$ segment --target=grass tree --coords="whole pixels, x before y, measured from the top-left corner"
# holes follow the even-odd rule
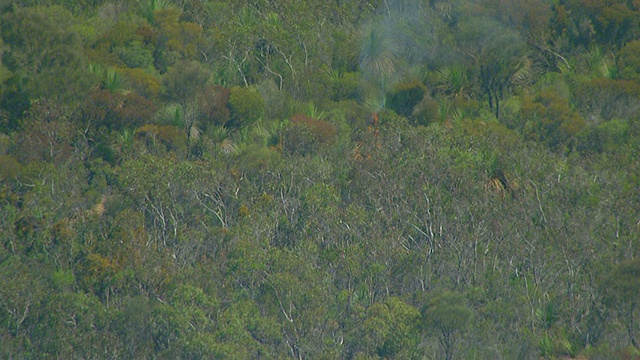
[[[390,35],[390,30],[382,24],[378,23],[371,23],[363,32],[361,40],[359,62],[362,73],[365,81],[364,90],[366,103],[373,113],[373,118],[376,119],[376,113],[384,107],[385,101],[385,91],[392,79],[395,73],[397,60],[395,54],[395,50],[393,41]]]

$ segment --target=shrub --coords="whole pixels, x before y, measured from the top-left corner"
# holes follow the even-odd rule
[[[640,40],[636,40],[628,43],[620,50],[619,55],[617,59],[619,72],[620,77],[624,79],[640,81]]]
[[[332,81],[332,97],[331,95],[332,100],[337,101],[348,99],[353,99],[357,98],[360,87],[360,80],[358,74],[350,72],[341,75]]]
[[[231,114],[228,105],[231,93],[230,89],[219,85],[207,86],[204,90],[198,97],[199,106],[203,124],[207,125],[226,126],[230,119]]]
[[[586,128],[578,134],[578,139],[577,148],[580,153],[585,154],[607,152],[613,151],[618,148],[627,143],[629,136],[629,125],[628,121],[615,119],[604,123]]]
[[[410,119],[411,123],[415,125],[423,125],[425,126],[437,120],[439,115],[439,107],[437,102],[433,98],[429,97],[423,99],[415,106],[414,110]]]
[[[339,102],[332,105],[335,112],[344,112],[344,119],[347,125],[352,129],[363,128],[367,126],[367,122],[371,116],[371,111],[364,106],[359,104],[354,100],[346,100]]]
[[[6,181],[15,178],[18,174],[21,168],[20,164],[13,156],[9,155],[0,155],[0,181]]]
[[[543,143],[553,150],[566,150],[571,149],[574,145],[575,136],[585,127],[586,123],[576,112],[572,110],[567,99],[559,96],[555,91],[549,90],[539,93],[535,98],[527,97],[524,100],[520,110],[520,118],[521,130],[524,134],[525,138]]]
[[[401,116],[408,117],[413,114],[414,109],[418,103],[422,101],[426,92],[426,87],[418,81],[410,81],[412,82],[401,83],[397,85],[392,93],[387,96],[387,106]]]
[[[584,115],[591,123],[595,124],[615,118],[620,119],[628,119],[637,115],[640,110],[640,84],[634,81],[620,79],[616,80],[607,78],[598,78],[586,82],[580,85],[576,93],[576,97],[577,103]]]
[[[168,125],[157,125],[147,124],[135,130],[134,135],[134,140],[139,143],[145,146],[149,152],[156,153],[172,152],[177,153],[182,153],[186,151],[186,139],[182,131],[174,126]]]
[[[136,40],[130,42],[125,46],[120,46],[115,48],[114,51],[125,64],[130,68],[148,68],[153,66],[154,57],[153,56],[153,48],[145,45],[142,41]]]
[[[265,107],[265,112],[264,117],[268,119],[285,119],[292,115],[294,112],[291,107],[291,103],[293,103],[293,94],[287,90],[280,89],[274,80],[265,80],[256,85],[256,89],[261,96],[265,104],[268,104],[268,107]]]
[[[158,107],[151,101],[146,98],[135,93],[129,93],[123,97],[121,105],[118,109],[117,113],[120,125],[123,127],[130,128],[137,127],[149,121],[154,115]]]
[[[145,96],[151,97],[156,96],[160,93],[161,87],[160,81],[155,77],[142,69],[137,69],[119,68],[118,72],[122,73],[126,79],[128,83],[134,91]]]
[[[42,99],[33,102],[31,108],[26,112],[23,121],[23,131],[17,133],[14,152],[13,153],[23,165],[33,161],[48,161],[58,164],[65,160],[69,159],[73,153],[73,149],[72,145],[75,132],[74,124],[70,121],[71,113],[70,109],[66,105],[50,100]]]
[[[149,121],[153,116],[157,108],[155,104],[146,98],[135,93],[113,93],[107,90],[97,89],[88,96],[82,107],[83,120],[95,128],[105,127],[111,130],[120,130],[124,128],[135,128]]]
[[[131,41],[135,40],[138,27],[135,23],[122,19],[117,22],[99,37],[96,43],[96,47],[103,47],[112,49],[118,46],[122,46]]]
[[[285,129],[282,136],[283,140],[283,149],[291,154],[305,155],[316,152],[321,146],[333,143],[336,137],[337,131],[334,125],[324,120],[319,120],[300,114],[292,116],[290,126]]]
[[[275,168],[279,164],[281,157],[278,152],[266,147],[261,146],[257,144],[250,144],[240,153],[239,157],[242,171],[249,176],[256,176],[267,171],[267,170]]]
[[[251,124],[263,116],[265,111],[265,106],[263,98],[261,97],[259,93],[251,89],[236,87],[230,88],[229,101],[230,118],[229,125],[231,127],[237,128]]]

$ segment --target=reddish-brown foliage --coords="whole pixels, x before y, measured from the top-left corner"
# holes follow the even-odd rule
[[[202,118],[205,123],[221,126],[226,126],[230,119],[230,111],[228,107],[229,98],[231,93],[230,89],[224,87],[219,85],[207,86],[201,94],[200,93],[198,99]]]
[[[337,131],[334,125],[324,120],[319,120],[300,114],[291,117],[291,125],[285,131],[283,135],[284,149],[291,153],[305,155],[317,151],[323,145],[332,144],[336,137]]]
[[[298,114],[291,117],[291,122],[296,126],[304,126],[310,129],[312,133],[318,142],[323,143],[329,143],[333,142],[337,133],[335,126],[327,121],[315,119],[301,114]]]
[[[134,128],[140,126],[149,121],[156,111],[157,107],[153,102],[142,96],[135,93],[112,93],[107,90],[98,89],[90,93],[82,108],[83,121],[91,126],[96,128],[105,127],[109,129],[116,130],[127,128]]]
[[[159,125],[147,124],[135,130],[134,137],[135,141],[142,144],[151,152],[180,152],[186,150],[186,138],[180,129],[169,125]]]

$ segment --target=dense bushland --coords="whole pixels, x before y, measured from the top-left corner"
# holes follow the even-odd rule
[[[439,359],[640,358],[640,4],[636,1],[600,0],[320,1],[262,0],[36,1],[22,0],[0,5],[0,358],[94,358]]]

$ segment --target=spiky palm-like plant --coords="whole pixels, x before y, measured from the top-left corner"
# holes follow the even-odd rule
[[[112,68],[106,68],[100,64],[94,63],[89,63],[89,72],[100,78],[100,84],[102,88],[107,90],[112,93],[119,91],[124,89],[124,80],[120,74],[116,70]]]
[[[309,102],[304,110],[304,115],[305,115],[314,119],[319,120],[325,120],[327,117],[327,113],[318,109],[318,108],[313,102]]]
[[[359,60],[361,70],[367,80],[383,88],[394,73],[396,66],[396,58],[394,54],[394,48],[392,40],[389,35],[389,31],[384,26],[377,24],[371,24],[365,31],[361,43],[361,52]]]
[[[466,66],[462,65],[453,65],[451,66],[443,67],[437,70],[437,85],[438,89],[447,95],[452,98],[456,98],[465,94],[468,89],[468,79]]]
[[[103,87],[113,93],[120,90],[124,88],[124,82],[121,75],[117,71],[113,69],[107,69],[104,74],[103,81]]]
[[[383,93],[374,90],[370,92],[365,96],[364,103],[367,109],[371,110],[373,113],[377,113],[385,107],[386,103],[386,98]]]

